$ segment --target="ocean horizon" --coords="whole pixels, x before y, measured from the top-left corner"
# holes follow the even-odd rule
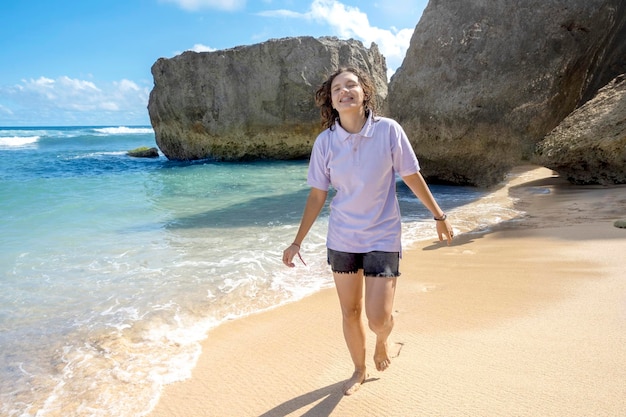
[[[157,401],[165,384],[189,378],[201,352],[201,344],[220,323],[295,301],[333,285],[325,254],[325,238],[328,214],[327,205],[301,247],[306,266],[297,262],[297,268],[286,268],[281,261],[282,251],[294,237],[309,189],[306,183],[308,161],[219,162],[210,160],[176,162],[163,157],[149,159],[129,157],[125,152],[141,146],[157,146],[151,126],[75,126],[67,127],[0,127],[0,334],[0,412],[2,416],[138,416],[146,414]],[[490,191],[469,187],[432,185],[431,189],[442,208],[455,218],[457,233],[483,232],[495,224],[524,215],[513,209],[512,200],[492,198]],[[418,241],[437,240],[432,216],[399,180],[397,190],[403,217],[403,247],[409,248]]]

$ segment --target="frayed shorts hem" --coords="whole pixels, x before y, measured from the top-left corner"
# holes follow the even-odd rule
[[[400,276],[399,267],[399,252],[391,252],[375,251],[364,253],[354,253],[337,251],[327,248],[327,260],[333,273],[344,274],[356,273],[360,270],[363,270],[363,276],[370,277],[395,278]]]

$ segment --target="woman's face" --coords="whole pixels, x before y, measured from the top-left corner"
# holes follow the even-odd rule
[[[331,84],[331,95],[332,105],[340,114],[343,111],[353,109],[362,109],[365,94],[357,76],[351,72],[347,71],[341,73],[334,78]]]

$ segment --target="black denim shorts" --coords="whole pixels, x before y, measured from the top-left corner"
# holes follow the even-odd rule
[[[362,268],[364,276],[375,277],[396,277],[400,276],[399,267],[399,252],[392,252],[374,251],[366,253],[353,253],[337,251],[327,248],[327,260],[333,272],[340,273],[355,273]]]

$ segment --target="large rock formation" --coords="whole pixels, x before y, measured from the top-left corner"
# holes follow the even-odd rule
[[[536,162],[556,171],[572,182],[580,184],[605,184],[626,183],[626,76],[622,75],[600,90],[595,97],[573,112],[538,145]]]
[[[150,95],[148,110],[158,146],[165,156],[171,159],[186,160],[213,158],[218,160],[287,159],[305,158],[309,156],[314,139],[321,130],[319,112],[314,103],[315,90],[331,72],[340,66],[353,66],[367,71],[373,78],[378,90],[378,101],[383,103],[387,95],[387,81],[385,60],[374,43],[368,50],[359,41],[328,38],[301,37],[275,40],[249,46],[204,53],[187,52],[170,59],[161,58],[153,66],[154,87]]]
[[[513,165],[530,158],[538,142],[570,113],[626,67],[626,3],[622,0],[556,0],[498,1],[431,0],[414,32],[404,63],[391,80],[388,103],[391,115],[402,124],[410,137],[423,167],[424,174],[432,180],[486,186],[498,183]]]

